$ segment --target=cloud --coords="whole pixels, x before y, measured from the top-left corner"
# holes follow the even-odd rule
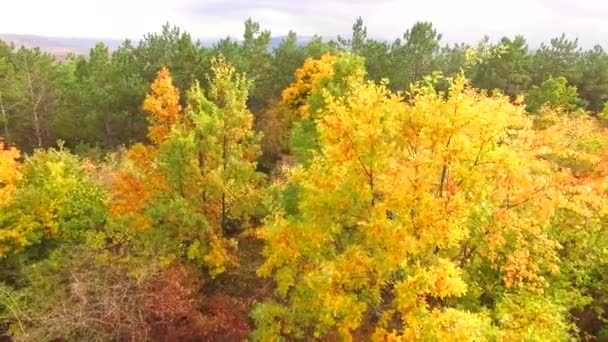
[[[443,35],[445,43],[463,41],[473,43],[487,34],[496,40],[503,36],[524,34],[533,46],[565,32],[570,37],[579,37],[582,44],[586,46],[601,42],[608,33],[608,26],[603,24],[608,18],[608,3],[597,0],[515,0],[508,1],[474,0],[433,0],[419,1],[397,0],[317,0],[297,1],[275,0],[112,0],[21,0],[6,2],[0,15],[0,33],[22,33],[63,36],[122,38],[137,38],[148,32],[157,31],[167,21],[184,29],[194,36],[208,39],[226,36],[241,37],[243,30],[243,21],[250,17],[259,22],[264,29],[270,29],[274,35],[284,35],[291,29],[302,35],[320,34],[324,36],[349,35],[353,23],[358,16],[362,16],[368,28],[368,34],[373,37],[392,40],[400,36],[418,20],[431,21]]]

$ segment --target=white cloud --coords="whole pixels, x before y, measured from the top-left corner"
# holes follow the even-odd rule
[[[20,0],[4,2],[0,16],[0,33],[22,33],[59,36],[122,38],[126,37],[137,38],[148,32],[157,31],[167,21],[184,29],[196,37],[211,38],[228,35],[241,36],[244,20],[251,17],[276,35],[284,35],[291,29],[302,35],[320,34],[325,36],[348,35],[356,17],[362,16],[368,28],[369,35],[377,38],[392,39],[398,37],[417,20],[432,21],[448,42],[462,41],[473,42],[488,34],[496,40],[504,35],[525,34],[532,46],[565,32],[572,37],[579,36],[583,44],[604,43],[600,40],[608,34],[608,27],[602,24],[608,19],[608,4],[600,0],[513,0],[509,1],[473,0],[435,0],[419,1],[397,0],[318,0],[296,1],[274,0],[75,0]]]

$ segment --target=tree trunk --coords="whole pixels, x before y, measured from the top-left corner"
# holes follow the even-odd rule
[[[8,139],[9,132],[8,127],[8,116],[6,112],[6,108],[5,108],[3,99],[2,94],[0,91],[0,113],[2,114],[3,128],[3,135],[4,139]]]
[[[228,152],[227,151],[228,147],[226,133],[225,129],[226,129],[225,124],[224,126],[223,149],[223,170],[222,174],[223,182],[224,187],[226,183],[226,176],[227,162],[227,158]],[[227,214],[226,211],[226,202],[225,189],[223,189],[221,197],[221,212],[222,217],[221,220],[221,224],[222,232],[224,232],[226,227]]]
[[[43,147],[43,142],[41,122],[41,118],[39,112],[39,105],[43,99],[43,94],[39,94],[36,96],[29,66],[27,62],[27,58],[25,58],[24,62],[27,84],[29,92],[31,104],[31,109],[32,121],[34,128],[35,137],[37,144],[38,149]]]

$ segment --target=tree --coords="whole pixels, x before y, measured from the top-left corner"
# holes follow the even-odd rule
[[[11,122],[13,126],[12,133],[16,143],[23,149],[30,150],[43,147],[50,143],[52,136],[50,125],[58,109],[59,99],[57,84],[58,77],[56,64],[53,57],[36,49],[32,50],[21,48],[11,56],[15,72],[12,82],[16,97],[13,98],[13,104],[7,104],[13,108]]]
[[[602,123],[594,118],[583,116],[570,117],[562,115],[558,112],[554,114],[553,124],[536,128],[534,143],[528,147],[542,158],[551,161],[559,176],[558,181],[566,203],[558,208],[548,233],[560,243],[560,273],[551,280],[551,286],[546,290],[556,293],[556,297],[572,312],[572,320],[579,328],[579,337],[601,336],[602,321],[608,318],[605,309],[608,305],[605,268],[608,262],[608,255],[604,246],[608,246],[608,200],[605,195],[608,185],[604,180],[608,172],[608,130]],[[542,120],[542,115],[549,115],[550,108],[546,108],[538,119]]]
[[[183,32],[179,27],[166,23],[162,28],[160,33],[147,34],[139,43],[136,49],[133,51],[137,62],[136,65],[140,74],[146,82],[151,82],[154,78],[159,70],[164,66],[171,70],[176,86],[180,89],[187,89],[197,79],[201,78],[208,69],[206,61],[210,54],[209,50],[201,46],[199,42],[194,42],[191,36],[187,32]]]
[[[397,39],[393,44],[391,48],[392,73],[389,77],[393,89],[400,90],[404,90],[409,89],[410,84],[422,79],[422,77],[431,74],[434,70],[434,62],[440,48],[439,42],[443,36],[436,31],[431,22],[416,22],[411,28],[406,31],[401,39]]]
[[[576,75],[571,82],[578,90],[581,98],[585,100],[588,104],[588,109],[598,112],[603,109],[603,105],[608,99],[608,56],[601,46],[596,46],[592,49],[584,52],[580,58],[575,74]]]
[[[384,78],[388,78],[391,71],[389,54],[390,46],[387,42],[370,39],[367,35],[367,28],[360,16],[353,25],[352,30],[352,35],[350,39],[338,37],[338,40],[342,47],[347,49],[354,55],[365,57],[365,63],[368,76],[371,80],[379,81]]]
[[[365,62],[368,79],[379,82],[383,79],[387,79],[391,78],[391,73],[390,44],[384,41],[369,39],[366,44],[364,52],[362,55],[365,59]]]
[[[271,76],[272,64],[272,57],[269,51],[268,47],[271,37],[271,32],[267,30],[261,30],[259,23],[255,22],[250,18],[245,21],[244,26],[245,26],[242,43],[226,38],[220,41],[214,48],[215,51],[233,65],[237,72],[248,74],[252,81],[249,102],[250,107],[256,112],[264,107],[274,87]]]
[[[332,65],[336,57],[330,54],[326,54],[317,60],[310,58],[306,59],[303,66],[295,71],[295,81],[287,88],[282,93],[282,102],[286,105],[296,110],[299,114],[304,116],[308,114],[309,108],[307,104],[309,97],[318,92],[317,85],[320,79],[332,76],[334,71]]]
[[[278,46],[273,52],[272,70],[273,74],[271,78],[273,89],[270,96],[275,97],[279,97],[282,90],[288,86],[293,80],[294,71],[303,64],[305,57],[303,49],[298,46],[298,39],[296,33],[292,31],[290,31],[287,36]]]
[[[365,50],[368,38],[367,37],[367,27],[365,26],[361,17],[358,17],[353,25],[352,30],[353,30],[351,39],[346,39],[338,36],[339,43],[344,47],[349,49],[351,53],[357,55],[361,55]]]
[[[190,260],[207,269],[213,277],[235,262],[231,252],[236,242],[226,236],[248,226],[260,203],[258,188],[262,178],[256,171],[256,159],[259,154],[258,137],[253,130],[253,115],[247,110],[246,103],[249,80],[235,72],[234,68],[222,59],[214,59],[209,80],[210,88],[206,94],[197,82],[188,93],[188,105],[183,120],[176,120],[177,93],[161,70],[161,87],[156,80],[154,89],[163,89],[152,102],[149,96],[146,101],[161,120],[151,120],[151,127],[162,126],[162,139],[154,139],[157,143],[151,147],[136,143],[128,152],[123,164],[113,174],[110,212],[113,223],[105,233],[115,244],[132,246],[138,258],[151,258],[162,261]],[[169,101],[164,101],[166,94],[172,94]]]
[[[551,39],[549,45],[543,43],[533,56],[532,62],[534,71],[532,75],[534,84],[539,84],[550,77],[557,77],[562,76],[566,78],[569,82],[573,82],[576,77],[575,73],[581,54],[581,49],[578,45],[578,39],[570,40],[563,33],[561,36]]]
[[[261,141],[262,155],[260,158],[260,168],[268,173],[272,172],[275,165],[283,156],[287,155],[290,129],[290,125],[293,120],[293,114],[282,105],[278,103],[264,111],[256,122],[256,130],[262,134]]]
[[[529,111],[535,113],[539,111],[543,105],[547,105],[559,107],[568,112],[570,112],[581,106],[581,100],[578,96],[577,89],[575,86],[569,86],[565,77],[559,77],[557,78],[550,78],[542,83],[540,86],[533,86],[529,92],[525,99],[526,106]]]
[[[202,186],[202,198],[210,208],[206,215],[211,225],[221,233],[234,228],[233,220],[244,224],[255,208],[254,202],[256,186],[260,180],[259,175],[256,171],[256,160],[259,155],[259,135],[253,131],[254,117],[247,107],[247,98],[250,81],[241,74],[237,74],[234,68],[223,59],[213,59],[209,80],[210,88],[206,96],[199,86],[195,85],[188,94],[189,102],[188,116],[195,128],[192,134],[195,155],[191,156],[198,166],[199,181]]]
[[[83,241],[87,235],[92,233],[105,219],[105,191],[93,176],[84,161],[62,149],[45,151],[38,150],[19,167],[17,175],[13,173],[12,178],[19,177],[19,181],[15,183],[12,197],[0,209],[0,223],[3,228],[0,234],[1,247],[0,257],[23,252],[36,254],[36,247],[44,253],[53,247],[53,241],[61,241],[62,243]],[[9,150],[9,157],[17,157],[15,150]]]
[[[148,66],[151,62],[141,58],[141,52],[127,39],[117,49],[111,52],[105,45],[99,44],[90,51],[88,57],[74,57],[61,64],[59,71],[62,75],[60,85],[62,102],[62,110],[53,121],[53,130],[57,137],[66,141],[66,145],[73,148],[85,145],[102,147],[111,149],[123,144],[145,141],[147,123],[141,107],[141,98],[145,97],[149,82],[153,80],[153,76],[148,80],[147,71],[142,70],[144,65]],[[160,65],[158,70],[154,70],[155,75],[160,69]]]
[[[338,56],[325,53],[320,59],[307,59],[302,67],[296,70],[294,82],[282,92],[282,104],[295,113],[290,136],[290,150],[298,162],[305,163],[309,161],[314,150],[318,149],[318,141],[315,120],[326,105],[325,99],[328,94],[336,96],[346,94],[350,89],[352,84],[357,84],[365,78],[365,66],[362,58],[348,54]]]
[[[6,44],[0,40],[0,120],[2,123],[2,134],[5,141],[12,141],[11,132],[9,129],[10,124],[9,121],[9,113],[11,113],[12,108],[18,104],[15,100],[18,95],[12,85],[14,80],[15,73],[14,65],[12,63],[12,55],[14,48],[14,46]]]
[[[0,140],[0,208],[8,204],[15,189],[15,184],[22,176],[18,169],[20,164],[18,160],[20,157],[20,151],[14,147],[6,147],[1,139]]]
[[[339,47],[334,44],[330,41],[331,42],[325,42],[322,37],[318,35],[314,35],[303,48],[304,54],[306,58],[318,59],[325,54],[329,53],[332,54],[338,53],[340,51]]]
[[[164,66],[158,73],[156,80],[151,84],[151,93],[147,95],[142,107],[150,114],[149,118],[150,124],[148,131],[148,137],[154,144],[159,144],[166,139],[170,132],[172,126],[180,122],[181,118],[181,106],[179,103],[179,90],[173,86],[172,79],[168,69]]]
[[[520,95],[528,89],[530,81],[529,68],[529,57],[527,43],[523,36],[516,36],[513,40],[506,37],[502,38],[498,45],[490,48],[496,50],[497,48],[499,52],[491,55],[473,68],[470,72],[473,84],[480,89],[494,90],[497,89],[512,97]]]
[[[500,300],[502,295],[515,302],[517,293],[523,293],[528,302],[548,301],[537,291],[556,267],[558,243],[548,238],[544,228],[553,215],[554,192],[543,186],[548,172],[544,164],[533,157],[519,154],[517,131],[525,132],[526,119],[522,108],[510,105],[506,98],[481,96],[468,88],[461,77],[452,84],[446,99],[429,87],[421,90],[411,105],[389,92],[385,86],[361,83],[343,97],[327,97],[327,106],[316,116],[321,146],[308,166],[295,167],[288,175],[289,181],[300,188],[297,211],[290,213],[278,205],[259,234],[267,241],[264,250],[265,262],[257,272],[262,276],[275,276],[277,300],[261,304],[252,312],[258,328],[253,336],[262,340],[282,336],[293,338],[339,336],[346,339],[368,319],[375,328],[374,338],[432,339],[469,338],[485,339],[495,335],[516,339],[525,336],[565,338],[568,332],[560,328],[566,314],[549,319],[552,309],[527,308]],[[489,293],[500,304],[496,315],[503,318],[496,327],[492,325],[482,298]],[[531,321],[526,321],[507,315],[529,313]],[[535,319],[542,314],[545,324]]]

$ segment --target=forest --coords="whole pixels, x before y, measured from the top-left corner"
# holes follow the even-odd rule
[[[44,51],[0,43],[0,341],[309,341],[608,341],[608,151],[608,55],[600,45],[587,50],[563,34],[537,47],[529,47],[525,37],[484,38],[477,44],[446,44],[431,22],[417,22],[392,42],[369,38],[362,18],[356,19],[350,36],[327,40],[317,35],[303,44],[293,31],[275,48],[269,48],[272,33],[250,19],[245,22],[242,39],[226,38],[206,47],[170,23],[136,41],[127,40],[116,50],[98,43],[88,55],[59,60]]]

